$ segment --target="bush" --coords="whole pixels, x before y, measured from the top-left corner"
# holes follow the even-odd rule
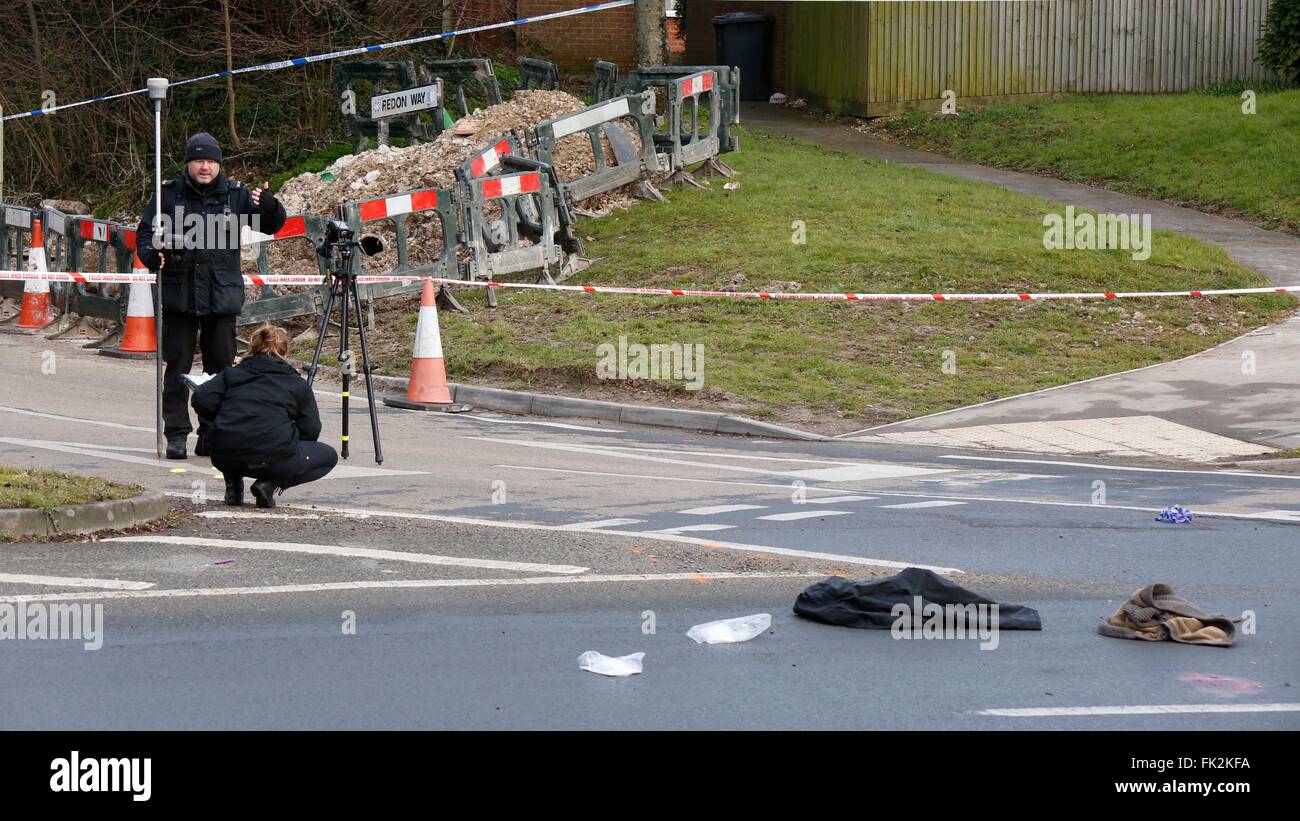
[[[1273,0],[1266,17],[1264,32],[1259,42],[1260,50],[1257,60],[1263,66],[1275,72],[1292,84],[1300,84],[1300,0]]]

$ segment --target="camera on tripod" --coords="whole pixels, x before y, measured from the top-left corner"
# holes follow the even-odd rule
[[[368,352],[361,300],[354,262],[354,253],[358,249],[367,256],[373,256],[383,251],[383,242],[371,235],[356,240],[354,230],[342,219],[328,219],[324,239],[316,249],[318,256],[326,259],[331,276],[328,281],[312,362],[303,369],[307,372],[309,385],[313,383],[317,373],[326,336],[331,326],[331,316],[337,304],[339,311],[339,346],[338,359],[342,384],[341,446],[340,454],[345,460],[349,455],[349,407],[351,379],[355,371],[353,354],[349,345],[350,326],[354,320],[361,350],[361,372],[364,378],[376,463],[383,464],[371,365]]]
[[[355,239],[355,231],[345,222],[338,219],[329,219],[326,223],[325,240],[316,249],[317,254],[330,260],[332,269],[336,275],[347,275],[351,273],[350,258],[358,247],[365,256],[374,256],[382,252],[384,246],[381,240],[373,236],[363,236],[359,242]]]

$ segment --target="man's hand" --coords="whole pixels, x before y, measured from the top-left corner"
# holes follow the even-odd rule
[[[254,206],[261,207],[261,196],[264,189],[269,192],[270,185],[268,180],[263,185],[253,190],[251,195]]]

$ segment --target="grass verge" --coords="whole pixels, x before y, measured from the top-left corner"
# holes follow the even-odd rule
[[[1255,114],[1243,113],[1242,89],[1226,86],[1201,93],[1154,95],[1086,95],[1008,103],[961,111],[958,117],[916,112],[874,122],[870,130],[899,142],[984,164],[998,165],[1144,195],[1224,215],[1241,217],[1300,236],[1300,90],[1263,87],[1255,94]]]
[[[0,465],[0,508],[34,508],[48,511],[59,506],[130,498],[142,494],[144,489],[137,485],[122,484],[87,476],[76,476],[47,470],[25,469]]]

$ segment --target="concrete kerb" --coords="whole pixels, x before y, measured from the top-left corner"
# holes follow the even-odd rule
[[[635,405],[462,384],[449,382],[448,386],[454,402],[488,410],[525,415],[580,418],[726,434],[809,441],[823,441],[831,438],[819,434],[723,413]],[[386,376],[373,376],[376,391],[406,395],[408,379]],[[321,365],[320,372],[337,376],[337,369]],[[306,363],[294,361],[294,366],[303,367]]]
[[[48,512],[37,509],[0,509],[0,536],[14,537],[25,536],[45,537],[70,534],[83,534],[112,529],[117,530],[141,525],[165,516],[171,510],[164,493],[154,492],[131,498],[57,507]]]

